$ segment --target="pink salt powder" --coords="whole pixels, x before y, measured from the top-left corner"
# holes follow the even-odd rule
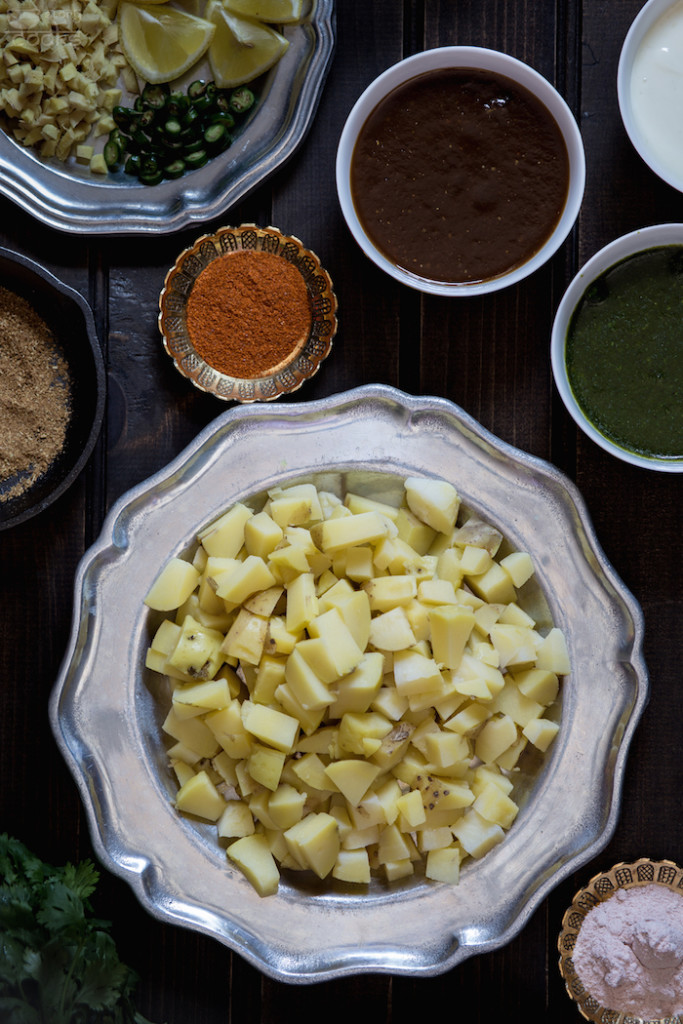
[[[653,883],[643,886],[617,890],[613,895],[590,910],[580,928],[573,953],[574,966],[586,990],[605,1008],[646,1018],[670,1017],[683,1012],[683,896],[663,885]]]

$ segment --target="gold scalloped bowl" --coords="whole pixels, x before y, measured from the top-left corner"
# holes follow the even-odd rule
[[[558,950],[560,954],[559,967],[568,994],[575,1003],[583,1018],[596,1024],[635,1024],[647,1020],[648,1024],[669,1024],[680,1019],[671,1015],[659,1018],[650,1014],[639,1015],[632,1011],[603,1005],[597,995],[589,991],[577,970],[574,960],[574,954],[580,930],[587,916],[592,910],[611,898],[620,890],[657,885],[676,893],[683,901],[683,869],[670,860],[657,861],[646,858],[641,858],[631,863],[620,862],[607,871],[595,875],[588,884],[576,893],[570,906],[565,912],[558,941]]]
[[[318,371],[323,360],[329,355],[337,328],[337,302],[330,277],[315,254],[306,248],[298,238],[284,234],[274,227],[261,228],[253,224],[244,224],[238,227],[224,227],[209,235],[202,236],[180,254],[167,275],[160,295],[158,323],[164,346],[179,372],[200,389],[222,400],[244,403],[273,400],[295,391]],[[254,373],[235,376],[210,363],[197,351],[188,328],[188,300],[200,276],[216,260],[244,251],[264,253],[284,261],[302,276],[310,309],[310,329],[293,343],[290,351],[271,366],[254,366]]]

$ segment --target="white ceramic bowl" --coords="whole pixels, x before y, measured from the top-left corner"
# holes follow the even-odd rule
[[[639,229],[613,240],[591,257],[571,282],[558,306],[551,333],[551,363],[556,386],[567,409],[579,427],[600,447],[624,461],[640,467],[667,472],[683,472],[683,459],[659,459],[642,455],[619,446],[601,433],[586,415],[576,399],[569,383],[565,357],[565,348],[567,333],[573,312],[587,289],[596,278],[622,260],[636,253],[660,246],[673,245],[683,245],[683,223],[667,223]]]
[[[683,51],[683,0],[648,0],[633,21],[623,43],[618,69],[617,84],[620,110],[625,129],[634,147],[644,161],[660,178],[679,191],[683,191],[683,65],[679,57]],[[653,40],[659,51],[658,60],[660,69],[657,75],[648,74],[645,82],[642,61],[644,40],[648,46]],[[657,45],[653,31],[660,37]],[[680,26],[674,32],[674,21]],[[665,88],[663,97],[660,88]],[[665,44],[667,52],[662,52]]]
[[[352,109],[343,128],[338,147],[336,165],[337,190],[342,211],[352,235],[366,255],[384,271],[402,283],[423,292],[448,296],[469,296],[499,290],[520,281],[543,265],[557,250],[567,237],[578,215],[585,187],[585,158],[580,132],[573,114],[564,100],[549,82],[528,65],[501,52],[473,46],[454,46],[430,49],[405,59],[386,70],[367,87]],[[457,67],[480,69],[509,79],[530,91],[542,102],[554,118],[564,137],[569,159],[569,189],[564,209],[554,230],[543,246],[527,261],[504,274],[484,281],[451,283],[420,278],[397,266],[376,248],[361,224],[353,202],[350,179],[352,157],[358,135],[368,116],[381,100],[396,87],[422,73],[439,69]]]

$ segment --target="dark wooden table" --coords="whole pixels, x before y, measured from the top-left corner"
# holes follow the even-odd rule
[[[312,130],[293,159],[260,189],[205,228],[251,221],[296,234],[318,253],[333,277],[340,307],[339,339],[321,372],[294,397],[301,402],[370,382],[385,382],[411,392],[450,398],[505,441],[552,462],[579,485],[608,558],[644,608],[651,699],[631,747],[619,824],[613,839],[596,859],[554,890],[517,937],[497,952],[472,958],[444,975],[426,980],[374,975],[302,987],[270,981],[214,940],[157,921],[142,909],[125,882],[103,871],[96,910],[111,920],[121,956],[140,973],[139,1006],[155,1023],[202,1024],[325,1018],[333,1006],[352,1007],[357,1019],[403,1024],[428,1010],[467,1015],[468,1021],[575,1021],[579,1016],[558,977],[556,943],[562,915],[575,890],[597,871],[642,855],[683,859],[680,693],[683,602],[681,543],[682,477],[635,469],[611,457],[578,433],[553,388],[549,356],[550,324],[565,286],[581,262],[615,236],[649,223],[683,220],[683,196],[657,180],[632,149],[619,118],[615,79],[622,40],[642,0],[341,0],[337,9],[337,51]],[[517,286],[480,299],[454,300],[421,296],[383,276],[356,248],[341,217],[334,185],[334,154],[344,118],[370,79],[403,56],[428,47],[458,43],[498,48],[529,63],[557,85],[580,121],[587,155],[587,189],[577,228],[550,264]],[[169,264],[201,231],[151,237],[80,237],[47,229],[5,200],[0,200],[0,243],[33,257],[90,298],[104,350],[108,377],[108,407],[99,446],[78,483],[47,513],[0,536],[0,685],[1,829],[18,837],[53,864],[93,856],[84,812],[48,726],[47,701],[62,658],[71,621],[73,571],[115,499],[172,459],[225,406],[181,380],[162,350],[156,328],[156,301]]]

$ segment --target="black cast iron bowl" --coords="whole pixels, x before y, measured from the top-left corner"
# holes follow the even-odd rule
[[[46,471],[24,492],[0,502],[0,531],[15,526],[42,512],[67,490],[83,470],[93,450],[102,426],[106,389],[104,362],[91,309],[81,295],[31,259],[4,248],[0,248],[0,285],[25,299],[49,327],[61,348],[69,368],[72,390],[70,419],[63,448]]]

